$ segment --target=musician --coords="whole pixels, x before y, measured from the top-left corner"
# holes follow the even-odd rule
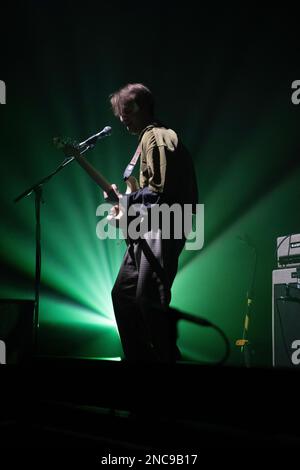
[[[140,361],[170,363],[177,361],[181,356],[176,344],[176,332],[174,319],[168,308],[171,298],[171,289],[178,267],[178,259],[185,243],[184,233],[179,239],[175,238],[172,230],[169,238],[165,240],[160,229],[155,231],[155,236],[148,235],[128,242],[125,255],[112,291],[112,298],[115,316],[126,360],[136,363]],[[119,194],[116,186],[116,191],[120,199],[126,197],[128,206],[138,203],[149,209],[162,204],[190,204],[196,206],[198,195],[194,167],[190,155],[179,139],[175,131],[162,124],[154,116],[154,99],[150,90],[143,84],[135,83],[126,85],[111,95],[110,100],[114,115],[119,118],[129,133],[138,136],[138,147],[135,156],[139,158],[139,179],[140,189],[126,196]],[[125,177],[129,175],[134,165],[129,165],[126,170]],[[118,211],[118,205],[114,208]]]

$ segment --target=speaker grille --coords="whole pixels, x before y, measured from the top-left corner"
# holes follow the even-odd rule
[[[287,269],[277,270],[273,272],[273,290],[272,335],[273,363],[273,367],[300,367],[300,360],[297,362],[297,351],[299,348],[299,360],[300,358],[300,290],[292,275],[295,269]]]

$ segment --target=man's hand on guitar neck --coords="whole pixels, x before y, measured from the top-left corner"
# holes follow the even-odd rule
[[[110,203],[114,206],[111,209],[111,214],[115,217],[119,214],[120,210],[120,204],[123,197],[123,194],[120,193],[117,186],[118,185],[112,184],[111,187],[112,188],[110,194],[105,191],[103,191],[104,198],[106,202]],[[116,204],[116,196],[119,200],[119,203]]]

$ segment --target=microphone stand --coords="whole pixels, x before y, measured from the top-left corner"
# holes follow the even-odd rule
[[[33,329],[33,354],[37,353],[38,330],[39,326],[39,305],[40,295],[41,273],[41,202],[45,203],[42,196],[43,185],[51,179],[56,174],[73,161],[74,161],[75,157],[66,157],[64,161],[51,173],[24,191],[14,199],[15,203],[26,197],[31,195],[34,191],[35,195],[35,214],[36,226],[35,233],[36,249],[35,272],[35,280],[34,284],[35,288],[34,316]],[[92,143],[79,152],[81,155],[94,146],[94,143]]]
[[[253,267],[250,282],[249,288],[246,295],[247,307],[245,315],[242,339],[238,339],[235,344],[241,348],[241,352],[243,355],[244,363],[246,367],[250,367],[251,363],[251,353],[253,350],[248,339],[248,335],[249,327],[252,311],[254,292],[254,284],[256,272],[257,262],[257,251],[254,245],[251,244],[247,238],[243,238],[239,237],[240,240],[245,242],[251,249],[253,251],[254,257]]]

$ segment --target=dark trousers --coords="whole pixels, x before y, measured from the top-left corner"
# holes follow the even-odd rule
[[[168,308],[171,298],[171,289],[178,267],[178,259],[186,240],[162,240],[159,232],[158,238],[142,239],[129,243],[118,275],[112,291],[112,298],[116,320],[125,357],[128,361],[137,362],[142,361],[172,363],[180,358],[180,353],[176,345],[176,322],[171,312]]]

